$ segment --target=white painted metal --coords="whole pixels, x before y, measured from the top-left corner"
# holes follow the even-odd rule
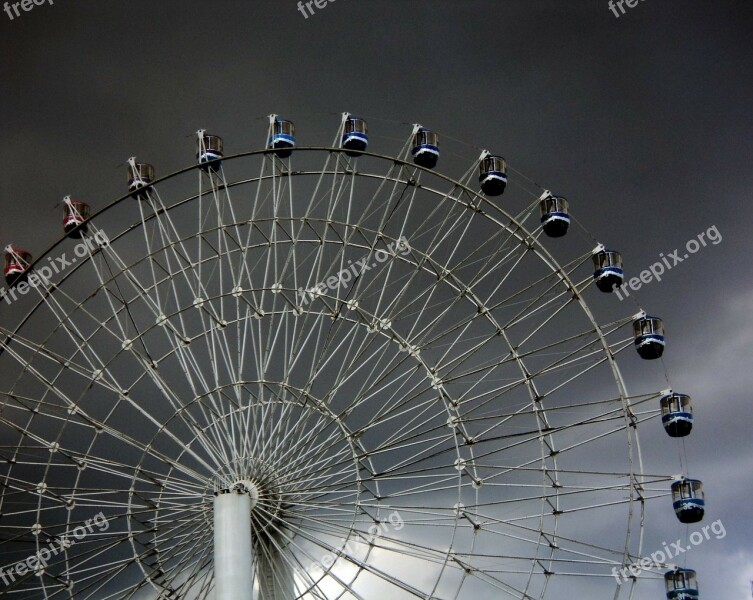
[[[297,148],[295,169],[275,155],[256,152],[225,158],[247,179],[227,181],[223,171],[177,173],[153,184],[138,203],[128,197],[89,222],[90,235],[107,232],[112,244],[89,247],[89,254],[54,278],[55,288],[36,287],[25,301],[7,309],[19,310],[19,326],[0,325],[0,433],[10,449],[0,474],[14,485],[0,492],[2,510],[22,491],[45,498],[19,512],[33,533],[52,537],[79,526],[106,492],[113,522],[87,536],[86,552],[62,554],[43,577],[11,581],[12,590],[48,598],[90,586],[96,598],[132,597],[139,576],[154,588],[154,597],[223,600],[256,600],[295,600],[295,585],[304,600],[390,598],[553,598],[576,576],[613,585],[610,570],[641,556],[645,479],[635,426],[660,414],[657,406],[635,412],[615,359],[632,341],[629,318],[604,332],[585,301],[593,280],[588,253],[561,265],[539,241],[538,204],[548,193],[515,171],[528,207],[516,217],[474,192],[479,161],[471,160],[459,181],[417,169],[410,160],[411,135],[397,156],[362,156],[357,164],[338,152],[343,124],[330,149]],[[601,529],[580,526],[592,510],[612,522],[610,547],[603,546]],[[17,544],[18,532],[2,521],[0,555]],[[625,457],[594,462],[606,444],[626,445]],[[341,283],[301,303],[300,293],[334,277]],[[617,586],[614,598],[632,598],[633,582]],[[214,506],[215,557],[211,561],[210,507]],[[510,561],[502,569],[490,559],[502,548]],[[668,486],[668,477],[650,477],[651,491]],[[213,497],[218,479],[233,490]],[[410,242],[407,252],[395,252],[400,236]],[[129,414],[140,424],[119,430]],[[40,481],[40,455],[50,474]],[[103,566],[95,578],[90,570],[95,560]],[[191,195],[176,196],[179,181]],[[355,278],[350,261],[364,268]],[[70,484],[59,475],[75,471]]]
[[[259,584],[259,600],[292,600],[296,598],[293,572],[281,553],[274,548],[268,546],[265,552],[259,554],[257,563],[258,567],[257,575]]]
[[[219,493],[214,500],[214,558],[215,600],[252,600],[253,592],[253,560],[251,530],[251,521],[252,499],[248,493],[236,490],[226,493]]]

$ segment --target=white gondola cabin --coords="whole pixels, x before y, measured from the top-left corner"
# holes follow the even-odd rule
[[[63,224],[64,231],[67,236],[73,238],[82,238],[87,232],[87,227],[86,223],[90,217],[91,210],[89,204],[84,202],[72,199],[70,196],[66,196],[63,201],[63,209],[64,211]]]
[[[147,199],[148,188],[155,180],[155,168],[150,164],[138,162],[133,157],[128,160],[128,190],[132,192],[131,196],[136,199]]]
[[[221,160],[224,156],[223,149],[223,141],[221,137],[215,135],[209,134],[204,130],[197,131],[197,159],[199,163],[205,171],[218,171],[221,166]]]
[[[13,287],[26,280],[33,258],[31,254],[23,249],[18,249],[10,245],[5,248],[5,260],[4,277],[9,287]]]

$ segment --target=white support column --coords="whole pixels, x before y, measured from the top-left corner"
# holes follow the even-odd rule
[[[251,512],[257,498],[241,486],[238,490],[235,486],[230,491],[216,495],[214,501],[214,564],[215,600],[253,600],[253,561],[251,523]]]

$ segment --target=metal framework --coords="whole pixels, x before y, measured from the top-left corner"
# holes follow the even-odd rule
[[[576,581],[588,580],[599,597],[632,598],[636,581],[617,586],[609,573],[640,557],[646,499],[666,493],[667,476],[645,474],[636,426],[658,416],[658,392],[629,397],[615,358],[632,345],[631,316],[600,326],[585,300],[593,288],[590,247],[564,265],[543,245],[537,219],[540,191],[524,181],[512,182],[503,204],[525,207],[517,216],[480,194],[472,183],[478,161],[468,160],[456,179],[411,164],[409,140],[395,156],[368,152],[348,157],[338,146],[342,125],[332,146],[298,148],[284,160],[268,149],[225,157],[219,170],[190,167],[153,182],[138,200],[126,195],[92,217],[82,247],[62,239],[31,266],[35,273],[65,253],[78,259],[11,305],[0,302],[0,482],[0,535],[7,595],[12,598],[161,598],[239,600],[531,598],[570,597]],[[25,573],[7,570],[34,554]],[[600,522],[613,528],[608,546]],[[59,551],[42,561],[48,545]]]

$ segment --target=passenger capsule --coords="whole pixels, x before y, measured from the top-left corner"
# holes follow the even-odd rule
[[[646,315],[636,318],[633,323],[635,347],[640,357],[646,360],[659,359],[662,355],[666,344],[665,339],[663,322],[660,318]]]
[[[295,135],[295,127],[292,122],[276,117],[272,124],[272,134],[269,140],[269,148],[275,149],[277,155],[281,158],[286,158],[290,156],[296,144]]]
[[[4,274],[6,282],[10,288],[25,281],[30,267],[33,260],[32,256],[28,251],[14,248],[11,244],[5,248],[5,263]]]
[[[223,140],[219,136],[208,134],[202,129],[197,132],[198,137],[197,142],[197,159],[203,170],[208,171],[218,171],[221,166],[221,160],[224,156],[223,151]]]
[[[696,523],[702,520],[705,512],[705,501],[702,481],[684,478],[682,480],[674,482],[671,486],[674,510],[679,521],[685,524]]]
[[[670,437],[684,437],[690,434],[692,429],[694,420],[692,404],[692,400],[689,395],[677,393],[671,393],[662,397],[660,401],[662,421],[664,427]]]
[[[666,596],[668,600],[696,600],[700,598],[697,581],[696,571],[689,569],[675,568],[674,570],[666,572],[664,576],[666,591]]]
[[[414,163],[422,167],[431,169],[435,167],[438,161],[439,153],[438,137],[436,133],[427,129],[422,127],[415,133],[412,153]]]
[[[546,235],[550,237],[556,238],[564,236],[567,232],[571,221],[568,211],[569,206],[567,200],[563,197],[550,195],[540,201],[541,220],[542,228]]]
[[[479,166],[479,180],[483,193],[489,196],[498,196],[504,193],[507,183],[507,171],[505,159],[499,156],[492,155],[488,155],[481,159]]]
[[[136,162],[135,158],[128,159],[128,187],[130,192],[133,192],[132,197],[136,199],[146,199],[147,197],[144,189],[151,185],[155,179],[155,170],[152,165],[144,163]]]
[[[619,252],[612,250],[605,249],[600,247],[593,255],[593,261],[595,269],[594,274],[594,279],[599,290],[605,293],[610,293],[616,288],[620,287],[623,283],[624,277],[623,265],[621,256]]]
[[[348,116],[344,124],[344,131],[341,144],[343,149],[345,149],[348,156],[357,156],[362,152],[366,150],[368,146],[368,128],[365,120],[354,116]]]
[[[90,218],[90,207],[87,203],[71,199],[71,196],[66,196],[63,201],[64,216],[63,221],[63,226],[65,234],[69,237],[74,238],[82,238],[87,231],[86,221]]]

